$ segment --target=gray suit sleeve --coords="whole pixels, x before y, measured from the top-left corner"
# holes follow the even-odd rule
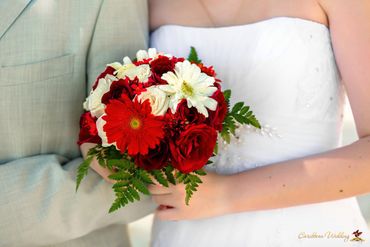
[[[42,155],[16,160],[0,166],[0,193],[1,197],[0,204],[0,246],[39,246],[59,243],[82,236],[96,229],[102,228],[108,225],[120,223],[122,224],[131,222],[150,213],[154,210],[154,206],[149,197],[143,197],[140,202],[133,203],[109,215],[108,210],[114,199],[114,195],[110,186],[97,174],[91,170],[81,185],[77,193],[75,193],[75,179],[77,167],[83,159],[79,158],[67,163],[63,167],[61,164],[65,162],[64,158],[54,155]]]
[[[57,155],[41,155],[16,160],[0,165],[0,246],[38,246],[55,244],[79,237],[100,228],[113,224],[122,224],[130,222],[151,213],[154,209],[154,205],[148,197],[142,197],[140,202],[133,203],[114,213],[108,215],[108,209],[115,198],[110,185],[92,170],[82,183],[79,191],[75,193],[75,180],[77,166],[82,162],[81,158],[68,162],[64,158]],[[95,27],[88,53],[86,64],[89,90],[94,79],[104,67],[108,63],[121,60],[124,55],[134,55],[136,50],[146,48],[147,44],[147,12],[145,0],[104,0]],[[123,19],[117,21],[117,17]]]

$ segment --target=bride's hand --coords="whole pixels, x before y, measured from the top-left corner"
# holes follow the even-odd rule
[[[115,183],[115,181],[107,177],[112,173],[110,170],[99,165],[99,164],[95,157],[92,162],[91,161],[90,168],[94,170],[97,173],[106,181],[109,183]],[[90,148],[92,148],[97,144],[91,143],[83,143],[80,147],[80,149],[84,158],[86,158],[86,156]]]
[[[189,205],[185,204],[185,184],[170,185],[168,188],[161,185],[149,185],[148,189],[151,193],[154,202],[159,205],[156,212],[157,217],[162,220],[186,220],[212,217],[230,212],[229,206],[230,202],[228,198],[230,189],[229,188],[229,176],[224,176],[213,173],[207,173],[207,175],[201,177],[203,183],[199,185],[198,190],[193,195],[190,200]]]

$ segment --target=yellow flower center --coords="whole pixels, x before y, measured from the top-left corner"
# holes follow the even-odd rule
[[[136,118],[132,118],[130,122],[130,124],[131,128],[136,130],[136,129],[140,128],[141,124],[141,121],[140,120]]]
[[[194,89],[185,81],[184,80],[181,87],[181,91],[186,95],[189,96],[193,96],[194,92]]]

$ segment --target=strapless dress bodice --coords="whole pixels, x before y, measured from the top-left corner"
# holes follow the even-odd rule
[[[207,167],[221,173],[235,173],[286,160],[323,152],[340,146],[344,92],[332,47],[329,29],[325,25],[304,19],[287,17],[278,17],[251,24],[221,28],[205,28],[164,25],[151,34],[151,46],[161,51],[178,56],[187,56],[191,46],[196,48],[204,64],[213,65],[222,83],[223,89],[232,89],[232,103],[243,101],[249,104],[264,127],[260,130],[250,127],[241,128],[228,146],[220,141],[220,150],[213,167]],[[278,209],[247,212],[194,221],[165,221],[155,220],[152,235],[152,247],[183,247],[190,246],[199,247],[210,246],[221,247],[225,246],[242,247],[248,246],[277,247],[287,246],[302,247],[320,246],[331,247],[341,247],[354,246],[358,243],[351,242],[352,234],[357,228],[364,232],[363,236],[368,240],[370,235],[355,198],[349,198],[340,200]],[[348,235],[348,239],[318,238],[303,238],[304,234],[324,235],[328,233]],[[369,246],[369,241],[361,244]]]
[[[216,161],[216,169],[222,173],[231,173],[279,161],[326,151],[336,147],[340,144],[344,93],[332,48],[329,29],[325,25],[315,22],[298,18],[286,17],[276,17],[267,20],[251,24],[229,27],[211,28],[188,27],[176,25],[166,25],[159,28],[151,34],[151,46],[161,51],[177,56],[187,56],[191,46],[195,47],[204,64],[213,66],[222,82],[223,89],[232,89],[232,103],[243,101],[249,105],[263,125],[262,131],[252,128],[241,128],[238,132],[238,137],[233,139],[231,145],[224,145],[220,142],[221,151]]]

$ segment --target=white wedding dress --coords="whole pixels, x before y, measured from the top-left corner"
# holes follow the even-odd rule
[[[195,47],[204,64],[213,65],[222,83],[223,89],[232,89],[232,103],[243,101],[251,107],[264,127],[261,131],[253,128],[243,128],[238,133],[239,138],[235,138],[229,146],[223,145],[212,169],[224,174],[236,173],[277,162],[319,153],[336,148],[340,145],[344,97],[344,91],[333,53],[329,29],[325,25],[304,19],[288,17],[277,17],[246,25],[217,28],[205,28],[170,25],[161,26],[151,34],[151,46],[160,51],[178,56],[187,57],[191,45]],[[170,222],[155,220],[152,235],[152,245],[156,247],[221,247],[225,246],[234,247],[295,247],[302,246],[313,247],[370,246],[370,235],[355,198],[280,209],[249,212],[234,214],[202,220]],[[351,241],[357,229],[364,233],[360,237],[365,240],[362,243]],[[327,233],[337,234],[337,238]]]

